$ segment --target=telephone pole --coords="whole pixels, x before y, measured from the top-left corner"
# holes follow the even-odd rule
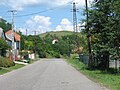
[[[73,4],[73,10],[72,8],[73,14],[73,28],[74,32],[78,32],[77,27],[77,18],[76,11],[77,13],[76,4],[75,2],[71,3]]]
[[[88,18],[89,20],[88,13],[88,2],[89,1],[85,0],[86,10],[86,17],[87,21],[86,24],[86,28],[85,28],[88,34],[87,36],[88,40],[88,46],[89,54],[89,58],[88,67],[91,68],[92,59],[91,50],[90,37],[91,36],[89,30],[89,25]]]
[[[12,25],[12,58],[14,62],[15,60],[15,49],[14,36],[14,17],[16,10],[12,10],[8,11],[11,12]]]

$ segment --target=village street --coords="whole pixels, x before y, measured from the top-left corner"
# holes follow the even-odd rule
[[[59,59],[43,59],[31,64],[26,66],[22,68],[0,76],[0,90],[108,90],[105,88],[100,86],[99,84],[95,83],[87,78],[87,77],[80,73],[75,69],[64,61],[65,60]]]

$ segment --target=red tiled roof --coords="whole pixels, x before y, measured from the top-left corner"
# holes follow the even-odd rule
[[[14,36],[16,41],[20,41],[20,35],[14,32]],[[10,35],[8,34],[12,34],[12,30],[10,30],[5,33],[5,34]]]

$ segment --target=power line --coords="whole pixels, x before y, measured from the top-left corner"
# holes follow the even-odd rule
[[[71,0],[71,1],[63,5],[55,7],[41,11],[37,12],[35,12],[27,14],[19,15],[15,15],[15,17],[22,17],[29,16],[42,13],[54,10],[61,7],[65,5],[73,2],[75,0]],[[9,18],[11,17],[7,17],[5,18]]]
[[[17,17],[22,17],[29,16],[42,13],[52,10],[54,9],[52,8],[50,9],[41,11],[33,13],[21,15],[14,16]]]

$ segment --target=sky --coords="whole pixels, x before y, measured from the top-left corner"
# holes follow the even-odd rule
[[[15,10],[16,11],[14,17],[14,22],[15,30],[19,30],[24,34],[26,34],[26,28],[27,30],[27,34],[29,34],[33,35],[34,33],[35,30],[37,34],[43,33],[51,31],[73,31],[73,25],[72,23],[73,21],[72,2],[76,2],[76,6],[78,10],[77,15],[77,20],[79,24],[83,18],[84,20],[85,16],[83,14],[83,9],[85,9],[85,0],[0,0],[0,18],[2,18],[6,20],[10,23],[12,22],[11,17],[11,10]],[[88,0],[89,5],[93,0]]]

